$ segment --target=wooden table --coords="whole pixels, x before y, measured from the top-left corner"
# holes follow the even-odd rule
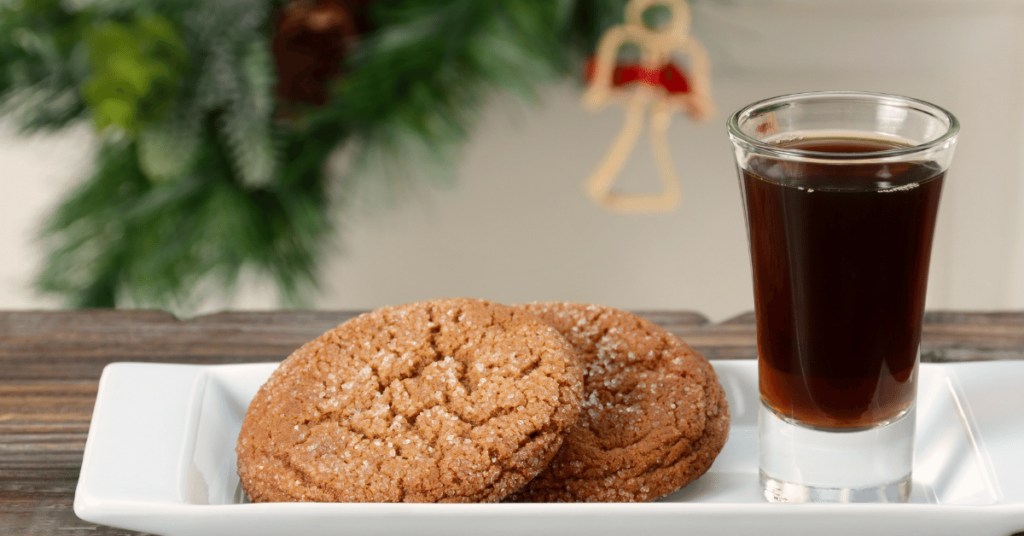
[[[100,374],[104,366],[114,361],[214,364],[280,361],[298,346],[356,314],[352,312],[307,312],[223,313],[182,320],[160,311],[0,312],[0,535],[57,534],[64,536],[128,534],[124,531],[80,521],[73,513],[72,504]],[[925,319],[922,359],[928,363],[985,360],[1024,360],[1024,312],[1000,313],[930,312]],[[700,314],[689,312],[639,312],[643,316],[679,335],[710,359],[755,359],[755,330],[752,313],[714,324]]]

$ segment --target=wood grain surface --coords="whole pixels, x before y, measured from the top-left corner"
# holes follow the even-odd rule
[[[97,310],[93,311],[0,312],[0,536],[58,534],[62,536],[136,534],[80,521],[73,513],[72,504],[99,378],[105,364],[121,361],[202,364],[219,364],[280,361],[300,345],[352,317],[359,312],[229,312],[181,320],[167,313],[154,311]],[[993,360],[1024,360],[1024,312],[979,313],[931,312],[926,315],[922,345],[922,361],[930,362]],[[695,312],[637,312],[684,339],[710,359],[751,359],[756,357],[754,315],[746,314],[715,324]]]

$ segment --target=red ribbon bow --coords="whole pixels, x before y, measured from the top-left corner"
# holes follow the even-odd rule
[[[647,68],[639,64],[617,64],[612,75],[612,83],[616,88],[638,82],[653,86],[662,86],[669,94],[690,93],[690,88],[687,78],[675,64],[669,62],[659,69]],[[588,82],[592,80],[596,69],[595,61],[592,56],[588,62],[585,78]]]

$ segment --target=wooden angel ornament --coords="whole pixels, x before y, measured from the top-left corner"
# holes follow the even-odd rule
[[[609,150],[586,182],[587,192],[596,204],[612,211],[627,213],[649,213],[671,211],[681,200],[680,182],[673,164],[666,134],[674,113],[684,110],[693,120],[704,121],[715,115],[715,106],[710,93],[709,66],[706,52],[699,42],[689,34],[691,19],[689,7],[685,0],[630,0],[625,9],[625,23],[608,29],[602,37],[591,66],[588,87],[583,96],[583,106],[592,111],[600,110],[613,102],[625,106],[625,123]],[[650,195],[611,192],[614,184],[645,126],[648,130],[663,190],[660,194]],[[666,7],[671,18],[660,28],[651,28],[643,22],[643,13],[656,5]],[[619,65],[617,59],[620,48],[628,44],[634,44],[640,51],[639,63],[634,65]],[[676,58],[686,58],[689,67],[685,74],[672,61]]]

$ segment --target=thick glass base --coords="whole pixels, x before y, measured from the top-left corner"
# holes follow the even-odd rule
[[[783,419],[762,402],[759,413],[759,460],[761,486],[768,502],[905,502],[910,495],[913,460],[913,443],[916,410],[913,406],[897,419],[871,428],[848,431],[805,427]]]
[[[780,503],[895,503],[906,502],[911,492],[912,484],[911,474],[898,481],[877,486],[861,488],[832,488],[808,486],[774,479],[760,471],[760,482],[765,497],[769,502]]]

